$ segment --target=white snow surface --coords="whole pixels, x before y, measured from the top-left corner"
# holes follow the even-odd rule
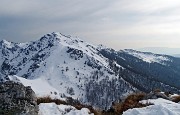
[[[25,86],[31,86],[32,89],[35,93],[37,97],[44,97],[49,96],[53,99],[58,99],[65,100],[65,98],[61,98],[59,94],[60,94],[58,90],[54,88],[46,81],[41,78],[32,79],[28,80],[30,79],[27,79],[20,77],[13,75],[15,76],[9,76],[10,80],[17,82],[19,82],[23,84]]]
[[[94,115],[93,113],[89,113],[91,112],[86,108],[82,108],[81,110],[77,110],[75,107],[67,105],[57,105],[54,103],[41,103],[39,106],[39,111],[38,115]]]
[[[151,105],[146,107],[140,108],[136,108],[130,109],[124,112],[123,115],[180,115],[180,104],[172,102],[172,101],[167,100],[160,98],[156,99],[151,99],[140,101],[142,103],[151,103],[155,105]]]
[[[163,61],[170,61],[166,56],[160,55],[155,54],[146,52],[142,52],[129,49],[125,49],[127,50],[122,50],[125,52],[138,58],[141,59],[146,62],[150,63],[154,62],[162,64],[164,64]]]

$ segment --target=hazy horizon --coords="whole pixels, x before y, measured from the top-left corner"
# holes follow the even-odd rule
[[[177,54],[179,58],[180,52],[180,48],[175,48],[161,47],[145,47],[143,48],[139,48],[135,50],[146,52],[150,52],[158,54],[163,54],[176,56]]]
[[[97,1],[93,0],[89,1],[79,0],[74,1],[66,0],[56,0],[52,1],[34,0],[29,1],[25,0],[18,0],[15,2],[8,0],[1,0],[0,9],[0,40],[4,39],[15,42],[26,42],[36,40],[42,36],[47,33],[56,32],[60,32],[66,35],[77,36],[82,39],[93,44],[102,44],[115,49],[122,49],[131,48],[136,49],[148,47],[161,47],[176,48],[180,48],[180,0],[161,0],[155,1],[149,0],[143,1],[145,0],[111,0]]]

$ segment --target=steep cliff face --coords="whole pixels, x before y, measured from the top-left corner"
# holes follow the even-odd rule
[[[32,87],[26,87],[21,84],[22,83],[17,83],[10,81],[6,81],[8,82],[1,83],[0,86],[0,114],[3,115],[36,115],[38,114],[38,107],[36,101],[37,99],[34,92],[31,88]]]

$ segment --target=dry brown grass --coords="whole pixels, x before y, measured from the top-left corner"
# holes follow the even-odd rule
[[[49,96],[44,96],[46,97],[41,97],[37,98],[37,104],[39,105],[41,103],[52,103],[53,102],[57,104],[58,105],[62,104],[66,105],[68,104],[64,101],[59,99],[53,99]]]
[[[129,95],[125,100],[124,102],[118,103],[113,103],[112,107],[108,110],[107,111],[103,110],[104,111],[100,110],[95,110],[94,108],[91,112],[95,114],[96,115],[120,115],[125,111],[131,108],[138,108],[145,107],[151,105],[150,103],[144,104],[138,102],[143,99],[145,96],[145,94],[143,93],[137,93],[135,94]]]
[[[93,115],[103,115],[102,110],[96,109],[95,109],[91,112],[95,114]]]
[[[172,101],[177,103],[180,102],[180,95],[178,96],[174,96],[172,100]]]
[[[164,94],[168,97],[169,97],[170,93],[171,92],[165,92]]]
[[[154,89],[153,93],[154,92],[161,92],[161,90],[159,89]]]
[[[137,94],[132,94],[127,97],[124,101],[125,102],[120,103],[116,103],[112,106],[113,108],[113,114],[111,115],[119,115],[123,113],[125,111],[129,109],[136,108],[140,108],[145,107],[151,105],[150,103],[144,104],[138,102],[143,99],[146,95],[145,93],[135,93]]]
[[[139,101],[143,99],[145,96],[145,94],[143,93],[136,93],[138,94],[134,94],[130,95],[127,97],[122,105],[122,109],[121,107],[122,111],[125,111],[131,108],[139,108],[147,106],[144,104],[139,103]]]
[[[97,109],[95,109],[91,106],[82,104],[76,100],[74,100],[70,98],[66,102],[58,99],[52,99],[48,96],[46,97],[38,98],[37,102],[38,104],[43,103],[49,103],[53,102],[57,104],[57,105],[61,104],[74,106],[76,109],[81,110],[83,108],[88,108],[92,114],[93,112],[94,114],[95,115],[120,115],[125,111],[132,108],[138,108],[145,107],[152,104],[149,103],[145,104],[140,103],[138,102],[144,98],[146,94],[142,93],[135,93],[137,94],[132,94],[127,97],[124,101],[125,102],[118,103],[114,103],[112,107],[110,107],[112,108],[106,111],[102,110],[104,111]]]
[[[44,96],[46,97],[41,97],[37,99],[37,104],[39,105],[41,103],[56,103],[58,105],[62,104],[65,105],[70,105],[75,107],[76,109],[81,110],[83,108],[88,108],[89,109],[91,113],[95,113],[95,115],[102,115],[97,113],[99,113],[99,110],[95,110],[92,106],[86,105],[81,104],[79,101],[75,100],[74,100],[71,98],[67,98],[67,100],[65,101],[58,99],[53,99],[49,96]]]
[[[77,103],[79,104],[71,105],[74,106],[76,109],[81,110],[82,108],[86,108],[90,110],[90,113],[94,113],[94,115],[105,115],[101,113],[103,112],[102,111],[98,109],[95,109],[91,106],[83,104]]]

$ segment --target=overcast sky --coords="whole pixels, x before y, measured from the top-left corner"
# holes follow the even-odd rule
[[[60,32],[66,35],[78,36],[82,39],[95,44],[103,44],[109,47],[117,49],[130,48],[153,47],[168,47],[175,48],[180,47],[180,0],[0,0],[0,40],[4,39],[15,42],[23,42],[30,41],[38,39],[42,36],[47,33],[56,32]]]

